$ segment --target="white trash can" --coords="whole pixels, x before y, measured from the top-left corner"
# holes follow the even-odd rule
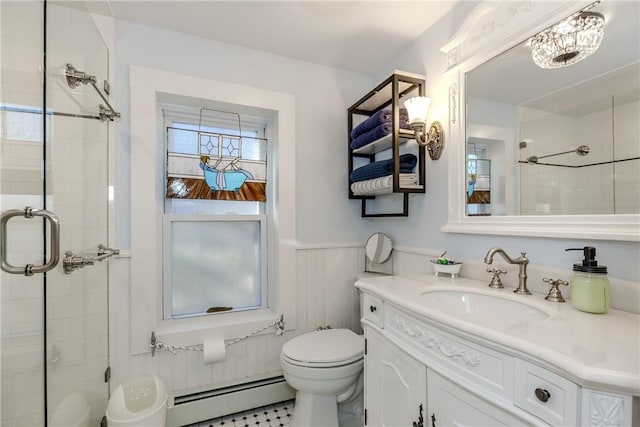
[[[166,413],[168,397],[165,386],[157,376],[153,375],[135,377],[127,381],[116,388],[108,403],[106,414],[108,427],[165,427]]]

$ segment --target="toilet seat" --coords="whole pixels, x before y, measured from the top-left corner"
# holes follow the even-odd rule
[[[349,329],[328,329],[304,334],[297,337],[285,343],[282,349],[282,356],[287,362],[298,366],[314,368],[326,368],[347,365],[358,361],[362,359],[364,354],[364,339]]]

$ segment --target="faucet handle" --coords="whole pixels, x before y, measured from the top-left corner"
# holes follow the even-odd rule
[[[560,279],[548,278],[542,278],[543,282],[548,283],[551,285],[549,292],[545,299],[553,302],[557,302],[561,303],[565,302],[565,301],[559,288],[559,285],[566,285],[570,284],[568,282]]]
[[[507,272],[508,271],[502,269],[496,268],[488,268],[486,271],[490,273],[493,273],[493,276],[488,286],[492,288],[504,288],[500,278],[500,274],[506,274]]]

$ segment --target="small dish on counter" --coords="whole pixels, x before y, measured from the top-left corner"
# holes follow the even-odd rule
[[[433,268],[435,276],[439,276],[441,273],[450,274],[452,278],[456,278],[459,274],[463,262],[458,262],[450,261],[446,264],[438,263],[438,260],[432,258],[431,263],[433,264]]]

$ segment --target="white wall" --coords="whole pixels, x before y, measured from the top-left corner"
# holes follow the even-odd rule
[[[457,141],[446,139],[444,153],[439,161],[427,160],[426,194],[410,196],[410,217],[389,219],[360,219],[360,202],[347,199],[347,107],[396,69],[427,75],[427,93],[433,98],[430,119],[448,123],[448,86],[442,76],[446,67],[446,56],[438,50],[455,32],[475,3],[462,3],[372,77],[296,61],[199,38],[118,21],[115,32],[116,95],[123,117],[116,126],[116,245],[124,250],[130,245],[129,188],[131,172],[129,165],[129,108],[128,69],[132,64],[293,94],[296,98],[297,241],[302,243],[297,252],[298,333],[328,324],[357,329],[357,304],[352,284],[363,265],[363,255],[359,246],[372,231],[387,232],[398,246],[424,248],[427,252],[397,271],[426,271],[425,257],[445,248],[451,257],[481,261],[489,247],[502,246],[510,255],[526,250],[533,266],[552,266],[568,271],[577,259],[575,253],[565,253],[564,248],[596,245],[600,263],[608,265],[612,276],[636,281],[640,280],[637,262],[640,250],[637,243],[446,234],[439,231],[447,218],[448,183],[448,157]],[[198,353],[174,356],[164,351],[153,359],[150,355],[131,357],[129,351],[130,307],[129,290],[131,286],[158,286],[152,283],[129,283],[129,260],[121,259],[113,264],[110,289],[111,359],[115,384],[129,375],[150,372],[160,373],[172,392],[214,385],[278,371],[277,357],[281,346],[293,333],[280,338],[262,336],[253,338],[230,351],[225,362],[204,366]],[[256,350],[263,355],[256,359]]]
[[[640,281],[640,269],[637,261],[640,257],[640,244],[631,242],[623,242],[538,238],[449,234],[440,232],[440,227],[445,224],[447,217],[447,174],[448,156],[454,152],[452,146],[461,142],[447,139],[447,129],[445,125],[445,149],[439,161],[427,160],[426,194],[411,199],[409,220],[383,220],[370,221],[370,231],[375,229],[389,233],[399,245],[448,249],[449,256],[470,259],[482,259],[491,246],[501,246],[507,253],[516,255],[521,251],[526,251],[531,263],[567,269],[571,269],[573,263],[578,261],[575,252],[565,252],[564,249],[589,245],[597,247],[599,263],[609,267],[609,275],[637,282]],[[433,98],[428,120],[438,120],[442,123],[448,123],[448,85],[443,75],[446,69],[446,55],[439,50],[455,33],[464,19],[477,3],[462,2],[446,16],[429,29],[414,43],[373,76],[376,81],[384,77],[394,69],[401,69],[427,75],[427,94]]]
[[[294,335],[328,325],[359,330],[358,301],[353,284],[364,263],[362,244],[365,226],[359,217],[360,204],[347,199],[347,107],[373,86],[370,76],[310,64],[195,37],[124,22],[116,21],[114,30],[115,98],[123,119],[116,122],[115,215],[115,245],[126,253],[131,244],[130,187],[133,170],[130,166],[131,141],[129,69],[133,65],[289,94],[295,96],[296,174],[296,240],[299,244],[296,257],[298,268],[295,281],[297,302],[296,330],[281,337],[261,335],[229,347],[225,361],[205,366],[200,352],[180,352],[177,356],[162,350],[153,358],[149,353],[131,356],[131,313],[139,308],[132,305],[131,289],[135,287],[158,287],[158,283],[130,280],[131,260],[123,256],[110,264],[110,353],[113,378],[112,388],[129,376],[145,373],[159,373],[172,394],[214,387],[280,372],[279,355],[282,345]],[[310,247],[304,242],[323,243]]]
[[[119,21],[116,25],[115,56],[117,85],[115,89],[122,115],[116,126],[118,142],[116,164],[116,244],[124,249],[129,247],[129,120],[130,114],[128,105],[129,93],[128,69],[130,65],[137,65],[264,89],[293,94],[296,98],[297,225],[299,242],[330,241],[353,241],[361,238],[363,225],[357,220],[360,205],[346,198],[348,182],[347,165],[347,107],[371,88],[371,77],[346,71],[311,64],[187,35]]]

